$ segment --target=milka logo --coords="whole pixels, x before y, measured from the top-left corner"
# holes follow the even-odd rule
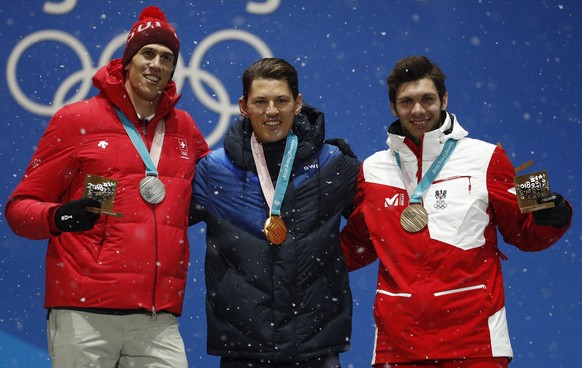
[[[404,205],[404,195],[405,194],[401,193],[388,198],[385,198],[385,202],[384,205],[385,207],[400,206]]]

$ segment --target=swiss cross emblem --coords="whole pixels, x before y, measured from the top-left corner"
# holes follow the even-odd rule
[[[189,159],[188,154],[188,147],[187,142],[185,139],[179,138],[178,140],[179,150],[182,158]]]

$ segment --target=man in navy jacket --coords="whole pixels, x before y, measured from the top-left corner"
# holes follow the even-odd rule
[[[221,356],[221,368],[297,366],[319,368],[340,367],[339,353],[347,350],[350,342],[352,303],[347,272],[339,240],[340,219],[351,212],[359,161],[349,154],[349,148],[324,143],[324,113],[304,104],[298,89],[297,73],[294,67],[282,59],[266,58],[253,63],[243,74],[243,95],[239,101],[241,115],[225,138],[224,147],[213,152],[198,163],[191,209],[191,224],[201,219],[207,223],[206,279],[207,291],[208,353]]]

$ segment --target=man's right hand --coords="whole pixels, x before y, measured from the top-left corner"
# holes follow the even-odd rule
[[[99,208],[101,207],[101,203],[94,199],[88,198],[82,198],[80,199],[71,201],[60,206],[55,212],[55,224],[60,231],[65,232],[69,232],[86,231],[92,229],[100,215],[100,214],[93,213],[86,210],[85,207],[88,206]]]

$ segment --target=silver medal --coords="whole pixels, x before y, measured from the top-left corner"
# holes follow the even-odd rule
[[[157,204],[163,201],[165,197],[165,186],[159,178],[155,176],[146,176],[141,180],[139,189],[142,197],[145,201],[151,204]]]

